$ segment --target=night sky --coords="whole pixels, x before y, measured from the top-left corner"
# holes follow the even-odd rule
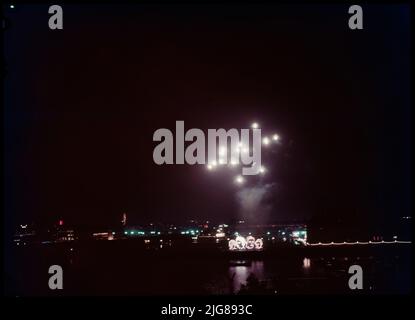
[[[16,6],[15,9],[4,8],[9,27],[5,32],[5,178],[6,222],[46,224],[63,217],[69,223],[88,225],[109,224],[120,222],[122,212],[127,212],[131,223],[156,221],[179,222],[189,219],[228,221],[239,218],[237,189],[228,171],[209,173],[204,166],[153,164],[152,152],[157,143],[152,141],[153,132],[162,127],[174,130],[176,120],[185,120],[185,128],[248,128],[253,121],[259,122],[265,132],[277,132],[282,138],[280,146],[272,153],[263,155],[265,165],[269,167],[265,182],[274,184],[268,202],[270,210],[268,221],[303,221],[313,218],[354,220],[356,227],[365,222],[386,224],[391,220],[410,214],[411,140],[410,61],[409,6],[364,6],[364,30],[353,31],[348,28],[348,6],[172,6],[64,6],[64,29],[56,32],[48,29],[48,6]]]

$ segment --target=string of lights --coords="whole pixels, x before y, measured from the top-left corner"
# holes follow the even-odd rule
[[[369,245],[388,244],[410,244],[413,242],[409,241],[401,241],[395,240],[393,241],[376,241],[358,242],[360,241],[352,242],[332,242],[324,243],[320,242],[316,243],[306,243],[307,246],[330,246],[349,245]]]

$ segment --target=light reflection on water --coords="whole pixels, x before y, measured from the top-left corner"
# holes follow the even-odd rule
[[[405,278],[401,277],[401,273],[408,274],[408,265],[399,260],[393,261],[383,259],[375,259],[371,256],[363,258],[361,257],[336,257],[332,256],[324,257],[315,257],[313,258],[305,256],[294,259],[272,259],[263,261],[259,260],[255,261],[247,260],[231,261],[231,265],[227,266],[228,274],[228,285],[231,293],[238,293],[239,291],[248,292],[259,287],[263,288],[267,294],[271,291],[275,293],[280,292],[301,292],[310,293],[319,292],[323,293],[336,291],[340,293],[347,292],[348,288],[347,282],[349,278],[348,269],[352,264],[359,264],[370,273],[371,277],[367,284],[367,289],[373,292],[375,287],[378,292],[406,292],[408,288]],[[387,267],[394,266],[394,272],[388,278],[384,276],[385,265]],[[251,274],[259,281],[249,283],[252,285],[247,288],[243,288]],[[390,281],[391,277],[393,279],[399,279],[396,284]],[[258,282],[262,283],[258,286]]]
[[[229,267],[229,275],[232,279],[232,283],[233,291],[237,292],[241,289],[241,285],[246,284],[248,278],[251,273],[255,275],[258,280],[264,280],[265,277],[264,272],[264,261],[254,261],[250,262],[243,261],[239,261],[242,265],[234,265]]]
[[[231,265],[228,268],[228,274],[231,281],[232,290],[235,294],[240,290],[243,285],[246,285],[248,277],[252,274],[258,281],[268,282],[273,278],[283,276],[287,279],[287,270],[294,277],[310,277],[312,269],[312,261],[310,257],[305,257],[296,261],[293,266],[292,261],[287,264],[283,261],[268,261],[268,263],[260,260],[255,261],[245,260],[237,260],[231,261]]]

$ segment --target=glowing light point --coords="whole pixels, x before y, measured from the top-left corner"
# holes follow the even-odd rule
[[[257,129],[259,127],[258,123],[254,122],[251,126],[253,129]]]
[[[215,161],[214,161],[209,164],[212,168],[213,168],[217,166],[217,162]]]
[[[272,136],[272,140],[274,141],[278,141],[279,139],[279,135],[275,134]]]
[[[263,143],[264,145],[268,145],[270,143],[270,139],[268,137],[264,137],[263,139]]]
[[[212,170],[213,168],[214,167],[210,164],[208,164],[207,167],[208,170]]]
[[[244,178],[240,175],[235,178],[235,182],[238,184],[240,184],[244,183]]]
[[[15,8],[14,5],[10,5],[10,8],[13,9]]]
[[[222,146],[222,147],[219,148],[219,154],[220,156],[224,156],[225,155],[227,150],[226,149],[226,148]]]
[[[262,165],[261,168],[259,170],[260,173],[263,174],[267,171],[266,170]]]

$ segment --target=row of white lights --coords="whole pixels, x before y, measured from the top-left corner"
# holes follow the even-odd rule
[[[322,246],[341,245],[359,245],[378,244],[393,244],[397,243],[406,244],[410,244],[413,242],[409,241],[401,241],[396,240],[392,241],[378,241],[358,242],[360,241],[352,242],[338,242],[320,243],[322,242],[316,243],[307,243],[308,246]]]

